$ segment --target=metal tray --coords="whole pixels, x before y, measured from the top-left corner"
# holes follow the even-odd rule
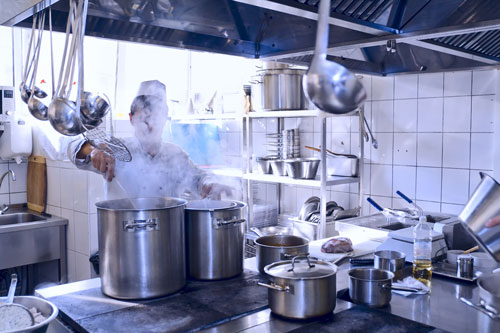
[[[444,262],[440,262],[434,263],[432,265],[432,274],[451,278],[463,281],[471,282],[475,282],[480,275],[482,273],[474,269],[474,275],[471,279],[463,277],[460,277],[456,275],[456,265],[454,265],[446,261],[442,261]]]

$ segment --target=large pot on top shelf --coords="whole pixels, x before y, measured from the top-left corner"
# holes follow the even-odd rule
[[[305,109],[307,104],[302,87],[302,78],[305,73],[305,70],[287,68],[285,69],[274,69],[260,70],[257,75],[253,76],[251,82],[251,96],[252,106],[257,110],[267,111],[280,110],[301,110]]]
[[[135,198],[103,201],[96,204],[98,214],[99,262],[103,293],[111,297],[122,299],[144,299],[167,295],[178,291],[184,287],[186,283],[184,231],[184,208],[186,204],[185,200],[173,198]]]
[[[214,280],[235,277],[243,272],[244,244],[245,203],[237,201],[196,200],[188,202],[185,213],[186,234],[187,271],[189,277],[201,280]]]

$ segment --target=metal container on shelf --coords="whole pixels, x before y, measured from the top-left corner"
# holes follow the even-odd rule
[[[253,107],[259,110],[265,111],[288,110],[300,110],[305,108],[306,102],[302,87],[302,78],[305,73],[305,70],[287,68],[283,69],[274,69],[262,70],[251,79],[251,99]]]
[[[176,292],[184,287],[186,282],[184,231],[184,208],[186,204],[185,200],[173,198],[135,198],[103,201],[96,203],[98,218],[100,270],[102,285],[102,292],[106,295],[121,299],[142,299],[163,296]]]
[[[188,202],[186,209],[186,232],[187,266],[188,277],[202,280],[211,280],[229,278],[241,274],[243,270],[244,232],[244,210],[246,203],[234,201],[196,200]]]
[[[327,154],[327,171],[328,175],[336,176],[357,177],[359,174],[359,158],[343,157],[335,157]]]

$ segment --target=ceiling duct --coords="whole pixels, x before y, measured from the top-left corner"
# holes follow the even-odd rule
[[[500,63],[500,0],[332,0],[331,8],[329,53],[331,58],[353,71],[381,75],[458,70],[494,66]],[[128,41],[205,51],[308,65],[312,57],[316,32],[317,9],[319,0],[89,0],[89,6],[86,35]],[[30,27],[33,14],[49,6],[53,7],[53,25],[55,31],[64,31],[69,7],[68,0],[0,0],[0,25]]]

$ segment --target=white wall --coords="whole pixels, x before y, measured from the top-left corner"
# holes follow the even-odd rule
[[[368,99],[365,105],[366,116],[380,147],[374,150],[369,144],[365,156],[369,162],[366,166],[364,191],[384,207],[401,207],[405,204],[395,193],[398,189],[413,199],[426,210],[458,214],[479,181],[478,171],[485,171],[491,174],[493,170],[494,122],[496,91],[496,70],[489,70],[381,77],[363,76],[363,82],[368,92]],[[328,141],[332,150],[342,152],[359,153],[358,123],[356,118],[337,117],[328,119]],[[285,186],[285,197],[282,203],[285,212],[296,212],[305,199],[318,191],[313,189]],[[357,205],[357,185],[332,187],[330,195],[333,200],[350,207]],[[301,120],[301,142],[319,144],[319,125],[313,120]],[[365,215],[376,211],[367,203],[364,210]]]

